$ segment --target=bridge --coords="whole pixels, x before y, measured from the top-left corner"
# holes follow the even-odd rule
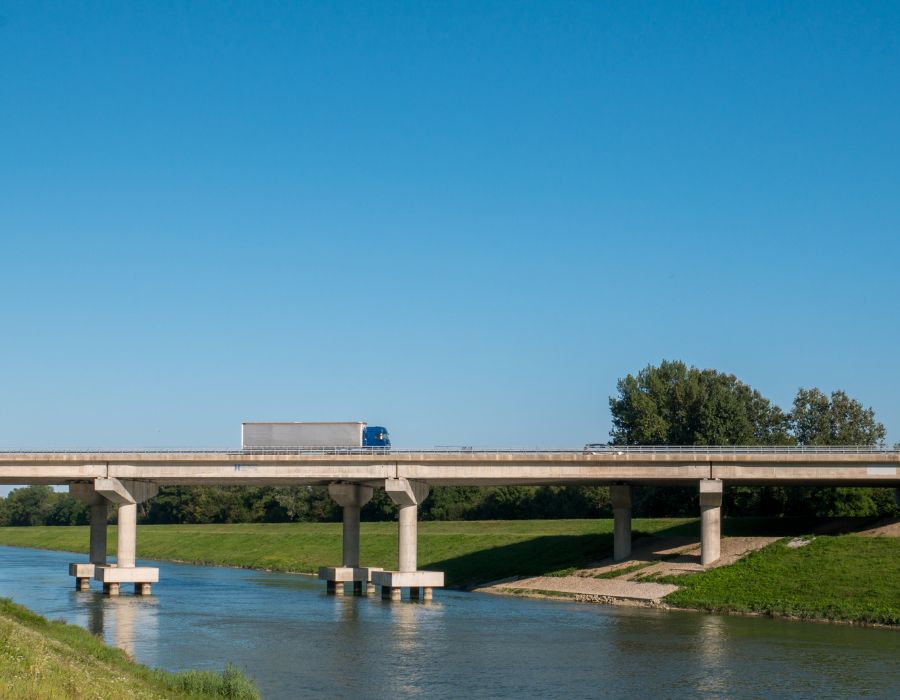
[[[392,450],[383,448],[90,451],[0,452],[0,484],[39,484],[68,485],[71,494],[91,507],[89,561],[69,565],[79,590],[87,589],[91,579],[101,582],[106,593],[117,595],[122,584],[134,584],[136,594],[148,594],[158,579],[157,568],[135,566],[137,504],[155,496],[162,485],[325,485],[343,512],[342,565],[324,568],[319,572],[330,594],[343,595],[345,583],[352,583],[354,594],[373,593],[379,585],[384,597],[397,600],[405,587],[413,598],[431,598],[433,588],[444,586],[443,572],[417,570],[417,509],[435,485],[610,485],[614,520],[614,560],[626,559],[631,551],[632,488],[641,485],[696,485],[701,522],[701,563],[707,566],[720,558],[722,494],[726,485],[774,485],[879,486],[900,489],[900,450],[865,447],[627,447],[598,445],[579,450]],[[360,566],[360,510],[377,488],[383,488],[399,508],[398,571]],[[107,516],[110,505],[118,509],[116,564],[106,563]]]

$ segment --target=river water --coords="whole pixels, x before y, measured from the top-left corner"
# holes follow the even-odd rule
[[[232,661],[254,679],[265,698],[343,697],[500,698],[510,697],[563,698],[751,698],[780,697],[793,698],[900,697],[900,632],[818,624],[510,598],[440,590],[432,603],[384,603],[380,598],[326,597],[323,584],[304,576],[159,562],[161,580],[150,597],[105,597],[97,590],[75,593],[66,563],[84,559],[67,553],[0,547],[0,594],[48,617],[80,625],[125,649],[143,664],[174,670],[189,668],[219,670]]]

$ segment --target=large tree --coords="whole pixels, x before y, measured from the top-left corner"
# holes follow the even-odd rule
[[[783,444],[789,442],[787,416],[758,392],[731,375],[709,369],[701,370],[679,361],[662,361],[658,367],[648,366],[634,375],[630,374],[617,382],[618,395],[609,399],[613,425],[611,436],[613,444],[632,445],[736,445]]]
[[[849,397],[842,391],[833,391],[830,398],[817,388],[810,389],[800,388],[794,400],[793,409],[789,417],[792,433],[798,444],[810,446],[822,445],[831,446],[851,445],[866,446],[883,445],[886,435],[885,426],[875,419],[875,411],[871,408],[866,408],[858,401]]]
[[[613,445],[880,445],[885,439],[885,427],[875,420],[874,410],[849,397],[842,391],[833,392],[830,398],[818,389],[800,389],[789,415],[733,375],[709,369],[701,370],[677,361],[662,361],[659,366],[648,366],[634,375],[629,374],[617,383],[618,394],[609,399],[613,425],[611,436]],[[837,488],[731,487],[726,493],[726,508],[731,514],[833,516],[890,514],[896,511],[891,491],[886,489]],[[696,490],[687,488],[645,488],[635,494],[635,511],[642,515],[694,515],[696,511]]]
[[[800,446],[883,446],[886,433],[885,426],[876,420],[874,410],[863,406],[859,401],[852,399],[843,391],[832,391],[830,399],[822,390],[799,388],[789,418],[792,435]],[[896,507],[891,489],[874,488],[818,487],[805,487],[785,490],[785,512],[798,515],[835,516],[871,516],[892,514]]]

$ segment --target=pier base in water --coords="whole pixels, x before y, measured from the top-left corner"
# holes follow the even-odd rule
[[[372,582],[372,575],[383,570],[379,567],[321,567],[319,571],[318,578],[326,582],[326,592],[331,595],[344,595],[344,583],[353,583],[353,595],[373,594],[376,590]]]
[[[429,601],[433,599],[433,587],[444,587],[444,573],[435,571],[398,572],[393,571],[384,571],[373,574],[373,584],[381,587],[383,599],[400,600],[402,588],[408,588],[410,600],[420,600]]]

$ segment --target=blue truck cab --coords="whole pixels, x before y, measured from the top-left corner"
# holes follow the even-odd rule
[[[385,427],[377,426],[366,426],[363,432],[363,447],[390,447],[391,443],[388,431]]]

